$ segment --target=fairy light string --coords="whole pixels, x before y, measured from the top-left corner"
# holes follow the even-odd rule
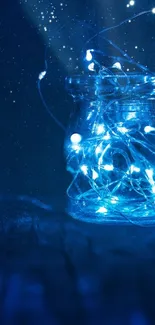
[[[100,62],[99,57],[105,56],[101,51],[93,49],[86,50],[86,54],[84,60],[87,67],[88,71],[84,76],[77,76],[67,79],[68,89],[75,100],[80,100],[85,102],[84,112],[82,112],[78,122],[74,125],[75,133],[70,134],[70,138],[66,142],[67,164],[68,171],[72,173],[73,179],[67,191],[68,196],[71,200],[70,213],[73,217],[90,222],[123,223],[130,222],[138,225],[145,226],[155,224],[155,138],[155,75],[144,66],[137,63],[119,48],[111,41],[103,38],[110,44],[120,51],[121,57],[111,57],[113,64],[108,66],[104,66]],[[107,31],[118,27],[128,22],[129,18],[117,25],[106,28],[88,40],[86,46],[94,38],[98,35],[102,35]],[[125,62],[135,67],[140,72],[126,73],[123,68]],[[130,21],[145,14],[151,13],[155,13],[155,7],[152,10],[144,11],[133,16]]]

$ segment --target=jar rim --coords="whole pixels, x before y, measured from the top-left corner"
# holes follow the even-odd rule
[[[66,77],[66,85],[69,92],[75,99],[86,99],[90,98],[94,99],[106,97],[118,98],[121,96],[130,98],[129,97],[142,99],[146,99],[155,100],[155,74],[130,73],[126,74],[118,73],[116,74],[110,74],[100,75],[102,74],[95,75],[89,74],[91,75],[75,75],[71,77]]]

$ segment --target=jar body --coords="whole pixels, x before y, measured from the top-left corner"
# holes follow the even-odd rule
[[[117,100],[113,97],[112,99],[98,98],[94,100],[81,100],[81,108],[77,118],[73,119],[65,144],[65,148],[67,161],[67,170],[71,172],[73,179],[67,191],[69,200],[68,205],[68,212],[72,217],[89,222],[104,223],[120,223],[151,224],[155,223],[155,177],[154,173],[155,157],[155,105],[153,99],[134,98],[130,98]]]

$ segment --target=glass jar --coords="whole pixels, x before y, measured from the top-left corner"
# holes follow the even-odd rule
[[[155,77],[152,75],[134,74],[122,75],[117,75],[99,75],[75,76],[66,80],[68,90],[76,102],[81,105],[75,104],[76,109],[71,118],[70,124],[65,142],[65,150],[67,165],[67,170],[72,173],[73,180],[67,190],[68,198],[68,213],[73,217],[85,221],[99,223],[117,223],[121,224],[128,223],[143,225],[155,224]]]

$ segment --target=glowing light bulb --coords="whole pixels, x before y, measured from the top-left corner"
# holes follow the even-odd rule
[[[118,197],[112,197],[111,202],[112,204],[116,204],[118,201],[119,200]]]
[[[149,178],[152,179],[153,175],[153,169],[146,169],[145,171]]]
[[[132,174],[134,172],[139,173],[140,172],[140,168],[133,165],[132,164],[126,174]]]
[[[86,53],[86,59],[87,61],[91,61],[92,59],[92,55],[91,51],[94,51],[92,50],[87,50]]]
[[[140,172],[140,168],[137,167],[133,165],[131,165],[130,170],[131,173],[135,172],[139,173],[137,172]]]
[[[124,127],[117,127],[117,130],[122,133],[127,133],[128,131],[128,129]]]
[[[104,165],[103,168],[108,171],[113,171],[114,167],[113,165]]]
[[[102,146],[100,145],[98,146],[97,146],[95,151],[96,155],[97,155],[102,152]]]
[[[45,76],[47,72],[46,71],[42,71],[39,75],[38,79],[41,81]]]
[[[154,128],[150,126],[146,126],[144,129],[145,133],[150,133],[151,131],[155,131],[155,128]]]
[[[154,193],[155,195],[155,185],[153,185],[152,188],[152,193]]]
[[[85,176],[86,174],[87,176],[88,170],[88,166],[84,165],[83,166],[82,164],[81,169]]]
[[[107,213],[108,210],[104,207],[101,207],[95,212],[100,213]]]
[[[131,0],[129,3],[130,6],[134,6],[135,5],[135,1],[133,0]]]
[[[92,63],[88,65],[88,70],[93,71],[95,71],[94,66],[95,66],[93,62]]]
[[[97,132],[96,130],[97,135],[99,135],[105,132],[105,126],[102,124],[98,125],[97,126]]]
[[[155,14],[155,8],[153,8],[152,11],[153,14]]]
[[[122,68],[120,62],[115,62],[117,63],[113,64],[114,65],[111,67],[116,68],[119,70],[123,69]]]
[[[75,133],[71,135],[70,139],[73,144],[77,144],[81,142],[82,138],[82,136],[80,134],[76,133]]]
[[[92,170],[92,176],[93,180],[97,179],[99,175],[98,174],[95,170]]]
[[[105,140],[109,140],[110,139],[110,135],[108,131],[107,134],[102,138]]]
[[[153,173],[154,173],[153,169],[146,169],[145,171],[149,179],[150,184],[154,186],[155,183],[153,179]]]

